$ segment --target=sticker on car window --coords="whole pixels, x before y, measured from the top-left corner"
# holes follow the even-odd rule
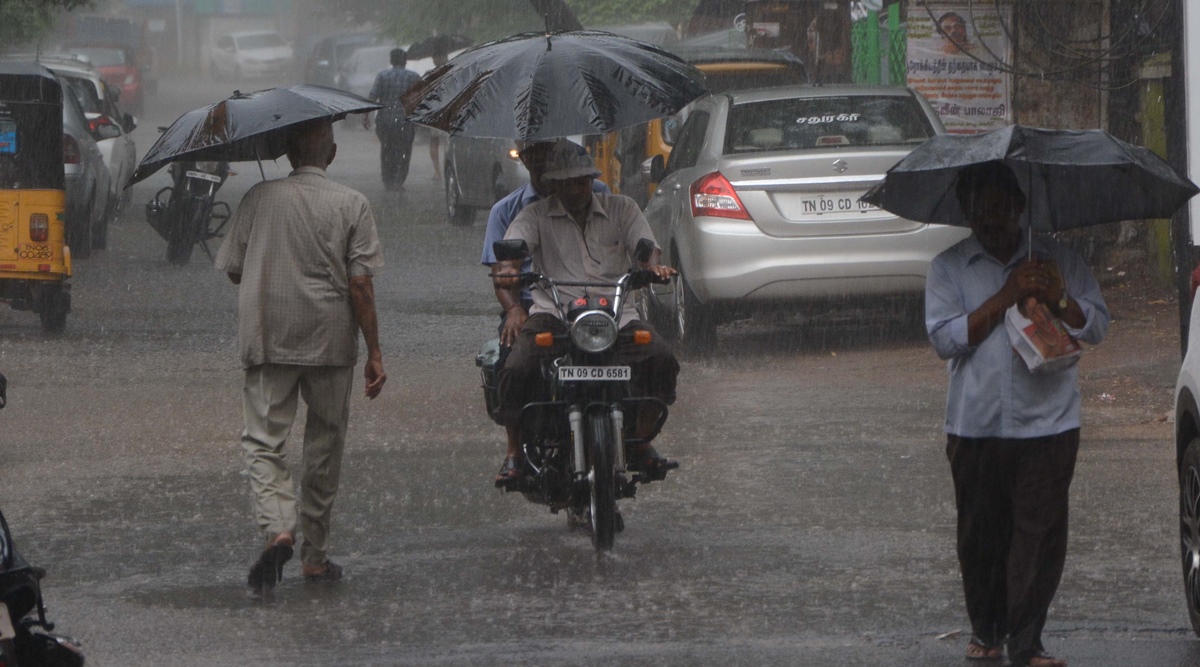
[[[838,122],[857,122],[861,117],[861,113],[843,113],[841,114],[829,114],[814,116],[801,117],[796,119],[796,124],[806,124],[811,125],[824,124]]]
[[[17,154],[18,150],[17,127],[15,121],[8,119],[0,119],[0,154],[6,154],[13,155]]]

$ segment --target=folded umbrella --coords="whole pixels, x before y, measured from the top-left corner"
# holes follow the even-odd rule
[[[149,176],[172,161],[217,161],[236,162],[278,158],[286,152],[284,142],[288,127],[311,120],[322,118],[340,119],[351,113],[363,113],[382,108],[380,105],[348,92],[316,85],[299,85],[286,88],[275,88],[244,94],[239,91],[229,98],[208,106],[187,112],[168,127],[142,159],[129,182],[129,186]]]
[[[961,226],[970,226],[954,194],[959,172],[969,165],[1000,161],[1013,169],[1028,199],[1023,223],[1031,230],[1056,231],[1116,221],[1170,217],[1200,189],[1150,150],[1121,141],[1100,130],[1053,130],[1014,125],[990,132],[972,135],[941,135],[930,138],[889,170],[883,181],[863,196],[862,200],[911,220]]]
[[[426,74],[402,99],[411,121],[456,135],[534,140],[543,140],[575,135],[602,134],[670,115],[707,92],[702,73],[674,55],[655,46],[602,31],[524,33],[471,48]]]

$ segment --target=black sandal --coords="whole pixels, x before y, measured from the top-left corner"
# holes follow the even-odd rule
[[[250,588],[259,593],[265,593],[273,590],[275,586],[282,578],[282,571],[284,564],[293,556],[293,546],[285,543],[276,543],[266,548],[260,555],[257,561],[251,568],[248,575],[247,583]]]
[[[523,474],[522,464],[519,458],[515,456],[506,456],[498,473],[495,479],[495,486],[499,488],[505,487],[519,479]]]
[[[983,662],[1001,661],[1003,658],[1003,647],[999,645],[990,645],[982,641],[976,636],[972,635],[969,641],[967,651],[965,658],[970,661]],[[976,649],[975,653],[971,649]]]

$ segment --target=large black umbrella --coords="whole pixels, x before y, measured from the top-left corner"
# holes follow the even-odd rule
[[[911,220],[962,226],[970,226],[954,194],[959,172],[969,165],[988,162],[1003,162],[1013,169],[1028,199],[1024,223],[1030,230],[1055,231],[1123,220],[1168,218],[1200,189],[1148,149],[1121,141],[1100,130],[1051,130],[1014,125],[986,133],[971,135],[940,135],[928,139],[888,171],[884,180],[863,196],[862,200]]]
[[[585,134],[600,134],[670,115],[706,92],[702,73],[676,56],[654,46],[607,32],[583,30],[579,31],[520,34],[469,49],[424,76],[404,97],[405,108],[411,110],[408,120],[458,135],[538,140]]]
[[[274,88],[245,94],[237,92],[232,96],[214,104],[187,112],[167,128],[142,159],[130,180],[129,185],[146,178],[171,161],[224,161],[231,162],[276,159],[285,153],[284,140],[288,126],[319,118],[339,119],[350,113],[363,113],[382,108],[380,105],[348,92],[314,85],[299,85],[286,88]]]

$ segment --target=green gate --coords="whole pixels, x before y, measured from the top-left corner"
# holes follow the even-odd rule
[[[867,11],[865,17],[852,22],[851,32],[853,83],[865,84],[902,85],[906,84],[906,27],[901,21],[901,3],[897,2],[886,7],[882,13],[874,10]]]

